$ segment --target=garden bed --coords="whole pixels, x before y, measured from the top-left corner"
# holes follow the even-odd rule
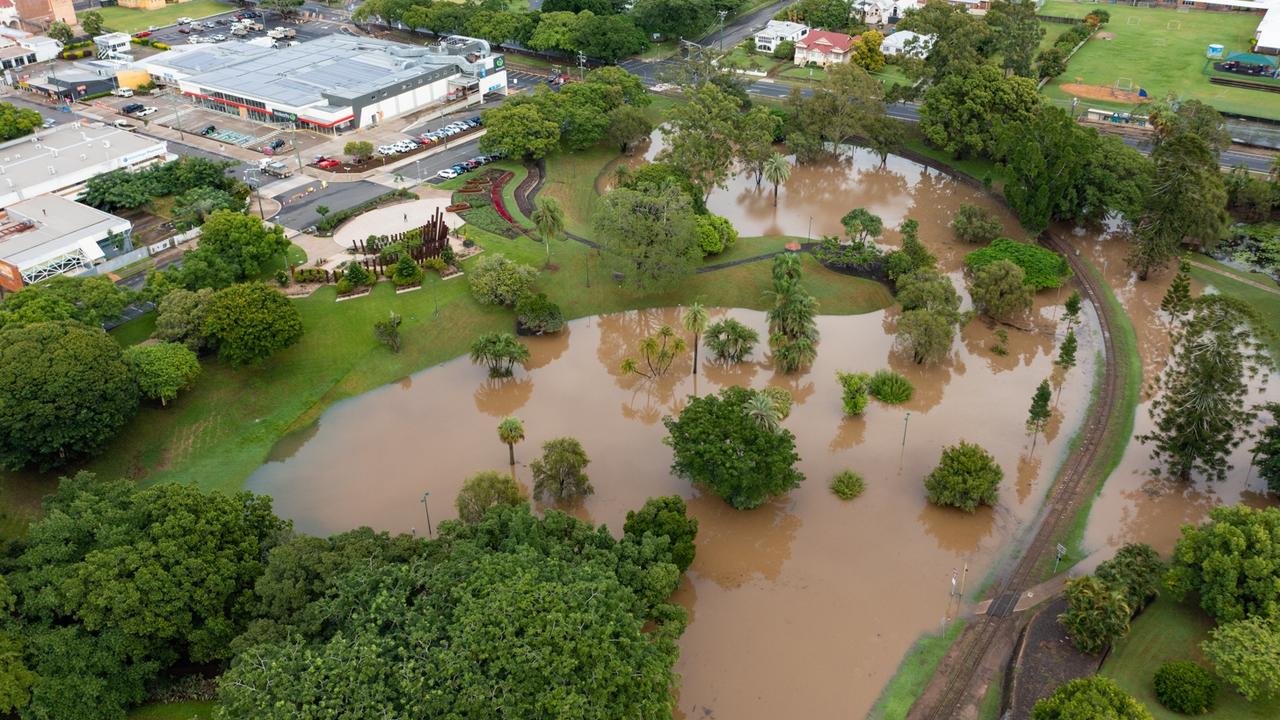
[[[470,179],[458,190],[453,193],[451,208],[464,205],[468,208],[456,212],[469,224],[496,235],[510,239],[517,237],[524,233],[524,229],[517,223],[504,204],[503,189],[514,176],[513,171],[490,169],[483,172],[479,177]]]

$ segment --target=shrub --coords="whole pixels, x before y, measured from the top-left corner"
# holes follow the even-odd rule
[[[842,390],[842,401],[844,413],[850,416],[862,415],[868,403],[868,389],[870,377],[867,373],[846,373],[837,371],[837,378]]]
[[[718,254],[729,248],[738,239],[738,233],[730,221],[721,216],[710,214],[696,216],[696,230],[700,249],[703,257]]]
[[[468,477],[455,499],[455,505],[460,519],[467,523],[476,523],[483,519],[489,508],[501,505],[522,505],[526,502],[523,491],[511,474],[493,471],[484,471]]]
[[[760,395],[763,395],[771,400],[777,413],[777,419],[780,421],[786,420],[790,413],[795,400],[790,392],[784,388],[773,386],[769,386],[758,391]]]
[[[516,303],[515,310],[517,323],[522,331],[536,335],[553,334],[560,331],[564,326],[565,322],[561,310],[558,305],[548,300],[544,293],[526,294]]]
[[[997,239],[1003,229],[999,221],[988,211],[982,207],[966,203],[962,203],[953,218],[951,224],[951,228],[956,237],[969,243],[989,243]]]
[[[1037,702],[1032,711],[1031,720],[1091,720],[1104,718],[1108,720],[1152,720],[1151,714],[1135,699],[1123,691],[1114,681],[1099,674],[1069,681],[1058,688],[1052,695]]]
[[[475,262],[468,274],[469,283],[473,294],[480,303],[511,307],[523,296],[529,292],[538,272],[531,266],[515,263],[501,255],[487,254]]]
[[[323,283],[328,281],[328,272],[322,268],[296,268],[293,272],[294,280],[297,282],[307,283],[314,282]]]
[[[1017,242],[1008,238],[998,238],[986,247],[966,255],[964,262],[968,270],[975,271],[1000,260],[1008,260],[1022,269],[1025,275],[1024,282],[1035,290],[1060,287],[1072,274],[1071,269],[1063,257],[1045,248],[1033,244]]]
[[[882,369],[872,375],[867,389],[871,395],[882,402],[889,404],[900,404],[909,401],[913,394],[914,389],[911,383],[903,376],[891,370]]]
[[[753,329],[732,318],[727,318],[711,324],[705,331],[704,340],[707,346],[718,359],[730,362],[738,362],[750,355],[759,338],[758,333]]]
[[[290,280],[290,275],[285,269],[280,269],[275,272],[275,280],[280,287],[284,287],[288,285]]]
[[[404,287],[419,284],[422,280],[423,276],[423,272],[413,260],[407,255],[402,255],[397,261],[393,269],[391,276],[391,280],[396,287]]]
[[[795,51],[795,43],[792,41],[783,41],[776,46],[772,52],[772,57],[779,60],[793,60]]]
[[[639,543],[647,535],[667,538],[671,562],[679,567],[681,572],[688,570],[696,554],[695,539],[698,527],[698,520],[688,516],[686,504],[679,495],[649,498],[639,511],[628,511],[624,526],[624,538],[631,538]]]
[[[947,447],[943,451],[939,465],[924,479],[929,501],[933,504],[956,507],[969,512],[974,512],[979,504],[994,505],[998,497],[997,489],[1003,477],[1003,472],[989,453],[976,444],[961,441],[958,445]]]
[[[449,266],[440,257],[426,258],[421,265],[426,269],[429,269],[437,272],[438,274],[443,275],[449,270]]]
[[[1113,558],[1100,564],[1095,572],[1095,576],[1113,588],[1122,591],[1126,596],[1126,600],[1133,614],[1139,612],[1158,594],[1165,570],[1165,566],[1154,549],[1147,544],[1127,544],[1118,550]]]
[[[336,290],[339,295],[345,295],[351,293],[356,288],[348,278],[343,277],[336,282]]]
[[[1057,618],[1066,629],[1076,647],[1083,652],[1091,654],[1101,653],[1113,642],[1127,634],[1132,613],[1122,590],[1110,586],[1092,575],[1068,580],[1065,594],[1069,608]]]
[[[873,242],[854,241],[844,245],[835,237],[826,237],[813,252],[814,257],[826,267],[870,274],[879,273],[883,264],[883,254]]]
[[[1223,624],[1210,631],[1210,639],[1201,644],[1201,649],[1217,670],[1218,675],[1249,701],[1274,698],[1280,694],[1280,622],[1258,616],[1253,616],[1245,619]]]
[[[1190,715],[1196,715],[1206,713],[1214,707],[1218,688],[1217,682],[1209,671],[1194,662],[1188,661],[1173,661],[1164,663],[1154,674],[1154,688],[1157,699],[1165,707],[1175,712]]]
[[[374,280],[373,274],[358,262],[353,260],[347,263],[344,269],[343,280],[347,282],[351,287],[356,288],[373,284]]]
[[[865,488],[864,480],[860,475],[850,470],[843,470],[833,478],[830,487],[833,493],[842,500],[852,500],[861,494]]]

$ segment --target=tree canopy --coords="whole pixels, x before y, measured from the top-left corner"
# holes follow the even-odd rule
[[[771,497],[782,494],[798,486],[805,477],[793,467],[799,459],[793,433],[783,428],[772,431],[751,420],[744,409],[755,391],[737,386],[725,388],[718,394],[691,398],[678,418],[666,417],[663,421],[669,434],[665,441],[674,451],[672,471],[717,495],[737,509],[751,509],[759,506]]]
[[[630,288],[642,291],[661,289],[692,274],[701,255],[694,210],[688,196],[676,184],[668,183],[661,187],[636,190],[620,187],[607,194],[598,205],[594,220],[594,229],[603,249],[602,259],[613,270],[622,274],[624,284]]]
[[[1117,720],[1154,720],[1142,704],[1119,687],[1114,680],[1100,675],[1094,675],[1069,681],[1061,686],[1049,697],[1037,702],[1032,711],[1032,720],[1092,720],[1096,719]]]
[[[292,302],[282,294],[262,283],[246,283],[232,286],[218,291],[212,295],[204,326],[206,336],[217,349],[220,357],[234,364],[252,364],[262,362],[275,352],[296,343],[303,334],[301,316]]]
[[[1179,600],[1191,591],[1197,593],[1203,610],[1223,624],[1254,616],[1270,620],[1280,620],[1280,541],[1280,509],[1270,508],[1256,510],[1243,505],[1216,507],[1210,510],[1208,522],[1199,526],[1183,526],[1181,537],[1175,545],[1171,569],[1166,580],[1172,595]]]
[[[939,505],[956,507],[969,512],[975,511],[979,505],[994,505],[998,498],[998,487],[1003,478],[1003,471],[990,454],[977,444],[962,441],[957,445],[944,448],[939,464],[924,480],[929,502]]]
[[[0,466],[13,470],[34,467],[44,470],[99,452],[137,410],[138,388],[121,356],[120,346],[101,329],[66,320],[0,329]]]
[[[73,321],[97,328],[107,321],[118,319],[134,297],[131,291],[114,283],[107,276],[73,276],[59,275],[42,282],[26,286],[16,293],[7,294],[0,304],[0,328],[43,322]]]

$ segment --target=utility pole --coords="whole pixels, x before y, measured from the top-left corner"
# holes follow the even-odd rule
[[[300,154],[300,149],[296,140],[296,134],[298,122],[297,122],[296,118],[291,127],[291,141],[293,145],[295,153],[295,157],[298,167],[299,172],[303,171],[303,165]]]
[[[586,57],[585,53],[579,52],[577,57],[579,66],[580,74],[580,80],[585,80],[585,73]]]
[[[718,13],[720,22],[719,41],[719,50],[723,53],[724,42],[724,25],[728,10],[720,10]]]
[[[429,491],[423,493],[422,500],[426,514],[428,529],[428,538],[433,537],[433,532],[429,512]]]

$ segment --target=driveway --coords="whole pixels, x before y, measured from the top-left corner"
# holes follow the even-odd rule
[[[368,181],[361,181],[346,183],[329,183],[327,187],[322,187],[321,181],[317,180],[274,197],[283,207],[273,220],[277,223],[291,229],[300,230],[314,225],[324,217],[315,208],[326,206],[331,214],[356,206],[389,191],[387,187]]]

